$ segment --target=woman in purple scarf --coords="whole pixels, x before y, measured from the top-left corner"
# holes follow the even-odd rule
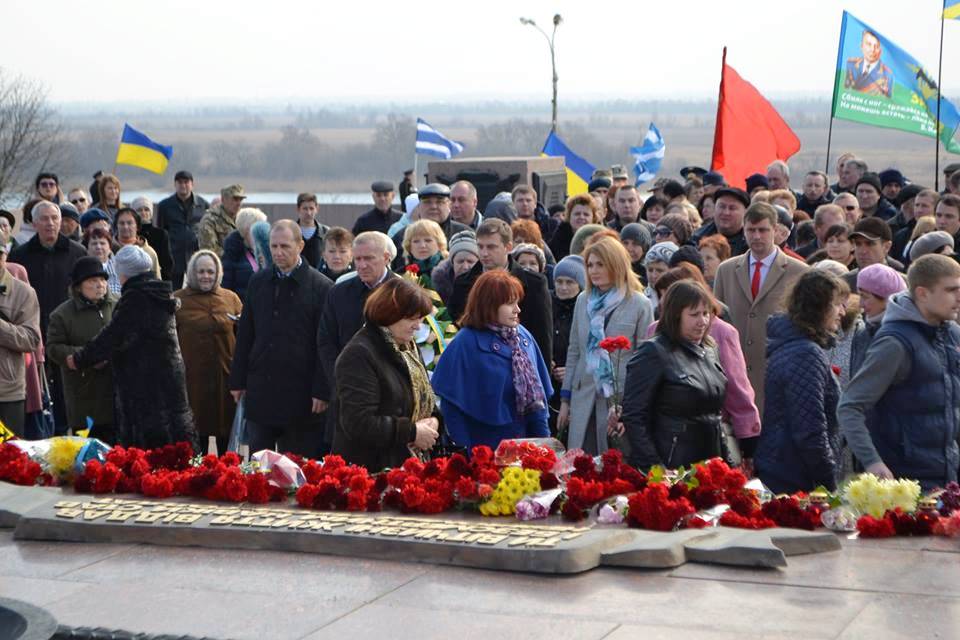
[[[521,282],[504,270],[484,272],[472,287],[460,325],[462,329],[450,343],[440,358],[432,378],[433,391],[441,398],[441,409],[448,434],[459,445],[469,448],[478,445],[487,445],[495,449],[502,439],[549,436],[547,399],[553,394],[548,368],[533,337],[518,321],[523,290]]]

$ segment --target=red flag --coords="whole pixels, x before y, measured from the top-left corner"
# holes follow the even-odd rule
[[[712,170],[722,173],[729,185],[744,189],[746,178],[755,173],[765,173],[768,164],[777,159],[786,160],[801,148],[800,140],[770,103],[761,95],[753,85],[746,81],[731,67],[726,64],[726,47],[723,53],[723,68],[720,86],[712,161]]]

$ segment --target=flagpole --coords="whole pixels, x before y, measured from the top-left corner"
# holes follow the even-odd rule
[[[942,64],[945,16],[941,11],[941,27],[937,87],[937,107],[935,129],[935,190],[939,192],[939,143],[941,106],[942,94]]]
[[[711,158],[711,170],[714,170],[714,160],[716,153],[716,149],[718,140],[717,135],[717,129],[719,128],[721,120],[721,111],[723,103],[724,79],[725,75],[727,47],[724,45],[722,56],[721,78],[718,93],[718,103],[715,124],[714,140]]]
[[[824,173],[829,177],[830,171],[830,154],[832,143],[832,130],[838,90],[840,64],[845,33],[846,19],[846,12],[844,12],[844,16],[842,20],[842,24],[838,46],[838,61],[837,68],[834,69],[834,81],[828,130],[828,135]]]

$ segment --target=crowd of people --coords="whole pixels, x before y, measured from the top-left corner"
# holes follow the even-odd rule
[[[30,438],[86,428],[109,444],[151,447],[186,439],[199,447],[213,437],[222,451],[239,423],[245,444],[317,457],[330,450],[373,470],[397,465],[410,455],[425,457],[518,437],[555,437],[594,456],[614,446],[636,467],[678,467],[718,455],[758,477],[776,493],[832,487],[853,471],[917,479],[927,489],[956,479],[960,462],[960,261],[960,164],[947,166],[943,193],[909,181],[896,168],[872,173],[864,160],[846,153],[837,160],[837,181],[811,170],[795,191],[787,163],[778,161],[736,186],[719,174],[692,166],[641,191],[620,167],[596,172],[587,190],[548,210],[529,185],[520,184],[479,207],[477,188],[467,181],[416,187],[405,177],[401,207],[396,209],[393,183],[372,183],[373,207],[348,228],[324,225],[316,194],[299,194],[295,219],[270,220],[261,210],[244,206],[244,186],[226,185],[213,203],[196,194],[190,172],[175,173],[173,194],[156,204],[143,197],[124,204],[118,178],[99,174],[91,187],[63,190],[56,174],[40,173],[19,225],[11,213],[0,210],[0,421],[17,435]],[[439,321],[455,323],[457,333],[439,339],[439,360],[425,363],[418,335]]]

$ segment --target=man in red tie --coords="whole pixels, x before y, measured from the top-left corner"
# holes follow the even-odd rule
[[[745,213],[743,231],[749,250],[743,255],[728,259],[718,267],[714,287],[717,298],[727,305],[732,324],[739,330],[741,344],[747,365],[748,376],[756,394],[756,404],[762,415],[766,357],[766,323],[769,316],[782,310],[782,305],[786,292],[809,266],[792,258],[777,248],[775,241],[775,232],[778,218],[776,208],[766,203],[758,202],[749,206]]]

